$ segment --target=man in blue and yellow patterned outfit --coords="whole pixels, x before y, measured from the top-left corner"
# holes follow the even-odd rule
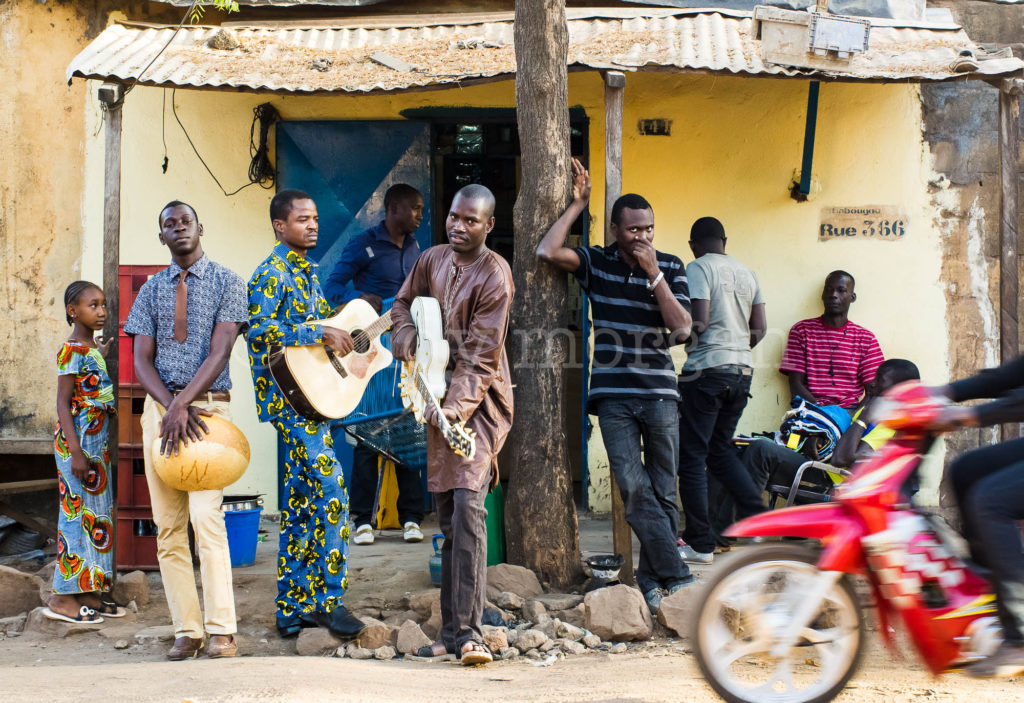
[[[318,219],[315,203],[304,191],[283,190],[273,198],[269,213],[278,242],[270,255],[256,269],[248,285],[250,327],[247,337],[259,419],[274,426],[288,449],[285,478],[287,504],[281,513],[278,571],[277,628],[282,637],[294,636],[304,627],[326,627],[338,637],[354,637],[364,626],[341,603],[347,585],[348,501],[341,468],[336,458],[328,425],[299,415],[288,403],[267,367],[272,347],[326,345],[341,357],[353,350],[353,342],[348,332],[305,322],[329,316],[330,309],[315,274],[316,264],[307,259],[307,252],[317,245]]]

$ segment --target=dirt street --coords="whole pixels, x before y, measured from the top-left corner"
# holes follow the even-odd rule
[[[22,703],[72,698],[130,702],[330,701],[553,701],[719,701],[702,679],[684,641],[660,630],[651,642],[633,644],[624,655],[593,652],[538,666],[529,661],[500,662],[469,670],[457,664],[296,657],[294,640],[281,640],[273,630],[274,560],[276,541],[270,532],[254,566],[235,570],[236,605],[239,617],[240,657],[218,661],[203,659],[177,663],[163,660],[169,643],[134,636],[145,628],[170,624],[158,575],[151,573],[152,603],[121,620],[112,620],[93,631],[60,638],[33,632],[0,639],[0,700]],[[869,632],[865,660],[850,686],[837,700],[842,703],[963,701],[1000,703],[1024,699],[1024,679],[982,683],[957,673],[934,679],[911,656],[902,661],[881,647],[875,632]],[[403,544],[399,534],[391,532],[369,547],[352,547],[349,604],[371,595],[396,604],[404,595],[430,588],[427,560],[432,551],[428,541],[418,545]],[[606,551],[610,541],[610,525],[604,520],[581,519],[583,553]]]

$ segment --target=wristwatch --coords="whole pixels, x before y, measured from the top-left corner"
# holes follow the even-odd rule
[[[652,281],[648,281],[646,286],[649,291],[653,291],[661,281],[664,277],[664,273],[660,270],[656,278]]]

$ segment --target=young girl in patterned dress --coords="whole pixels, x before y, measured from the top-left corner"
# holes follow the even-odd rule
[[[112,383],[107,374],[103,355],[109,347],[109,340],[98,347],[93,334],[103,328],[106,318],[105,296],[99,286],[85,281],[76,281],[67,287],[64,298],[67,320],[73,332],[57,354],[58,389],[57,396],[58,425],[55,435],[55,456],[59,474],[60,504],[57,563],[53,577],[53,595],[43,613],[51,619],[91,624],[103,622],[103,617],[122,617],[126,611],[114,604],[109,595],[113,573],[113,552],[112,497],[108,442],[108,418],[116,409]]]

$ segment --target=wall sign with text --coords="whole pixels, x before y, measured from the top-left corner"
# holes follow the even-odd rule
[[[895,241],[905,237],[908,224],[906,215],[902,208],[897,206],[857,206],[853,207],[822,207],[819,231],[819,241],[829,241],[856,238],[876,239]]]

